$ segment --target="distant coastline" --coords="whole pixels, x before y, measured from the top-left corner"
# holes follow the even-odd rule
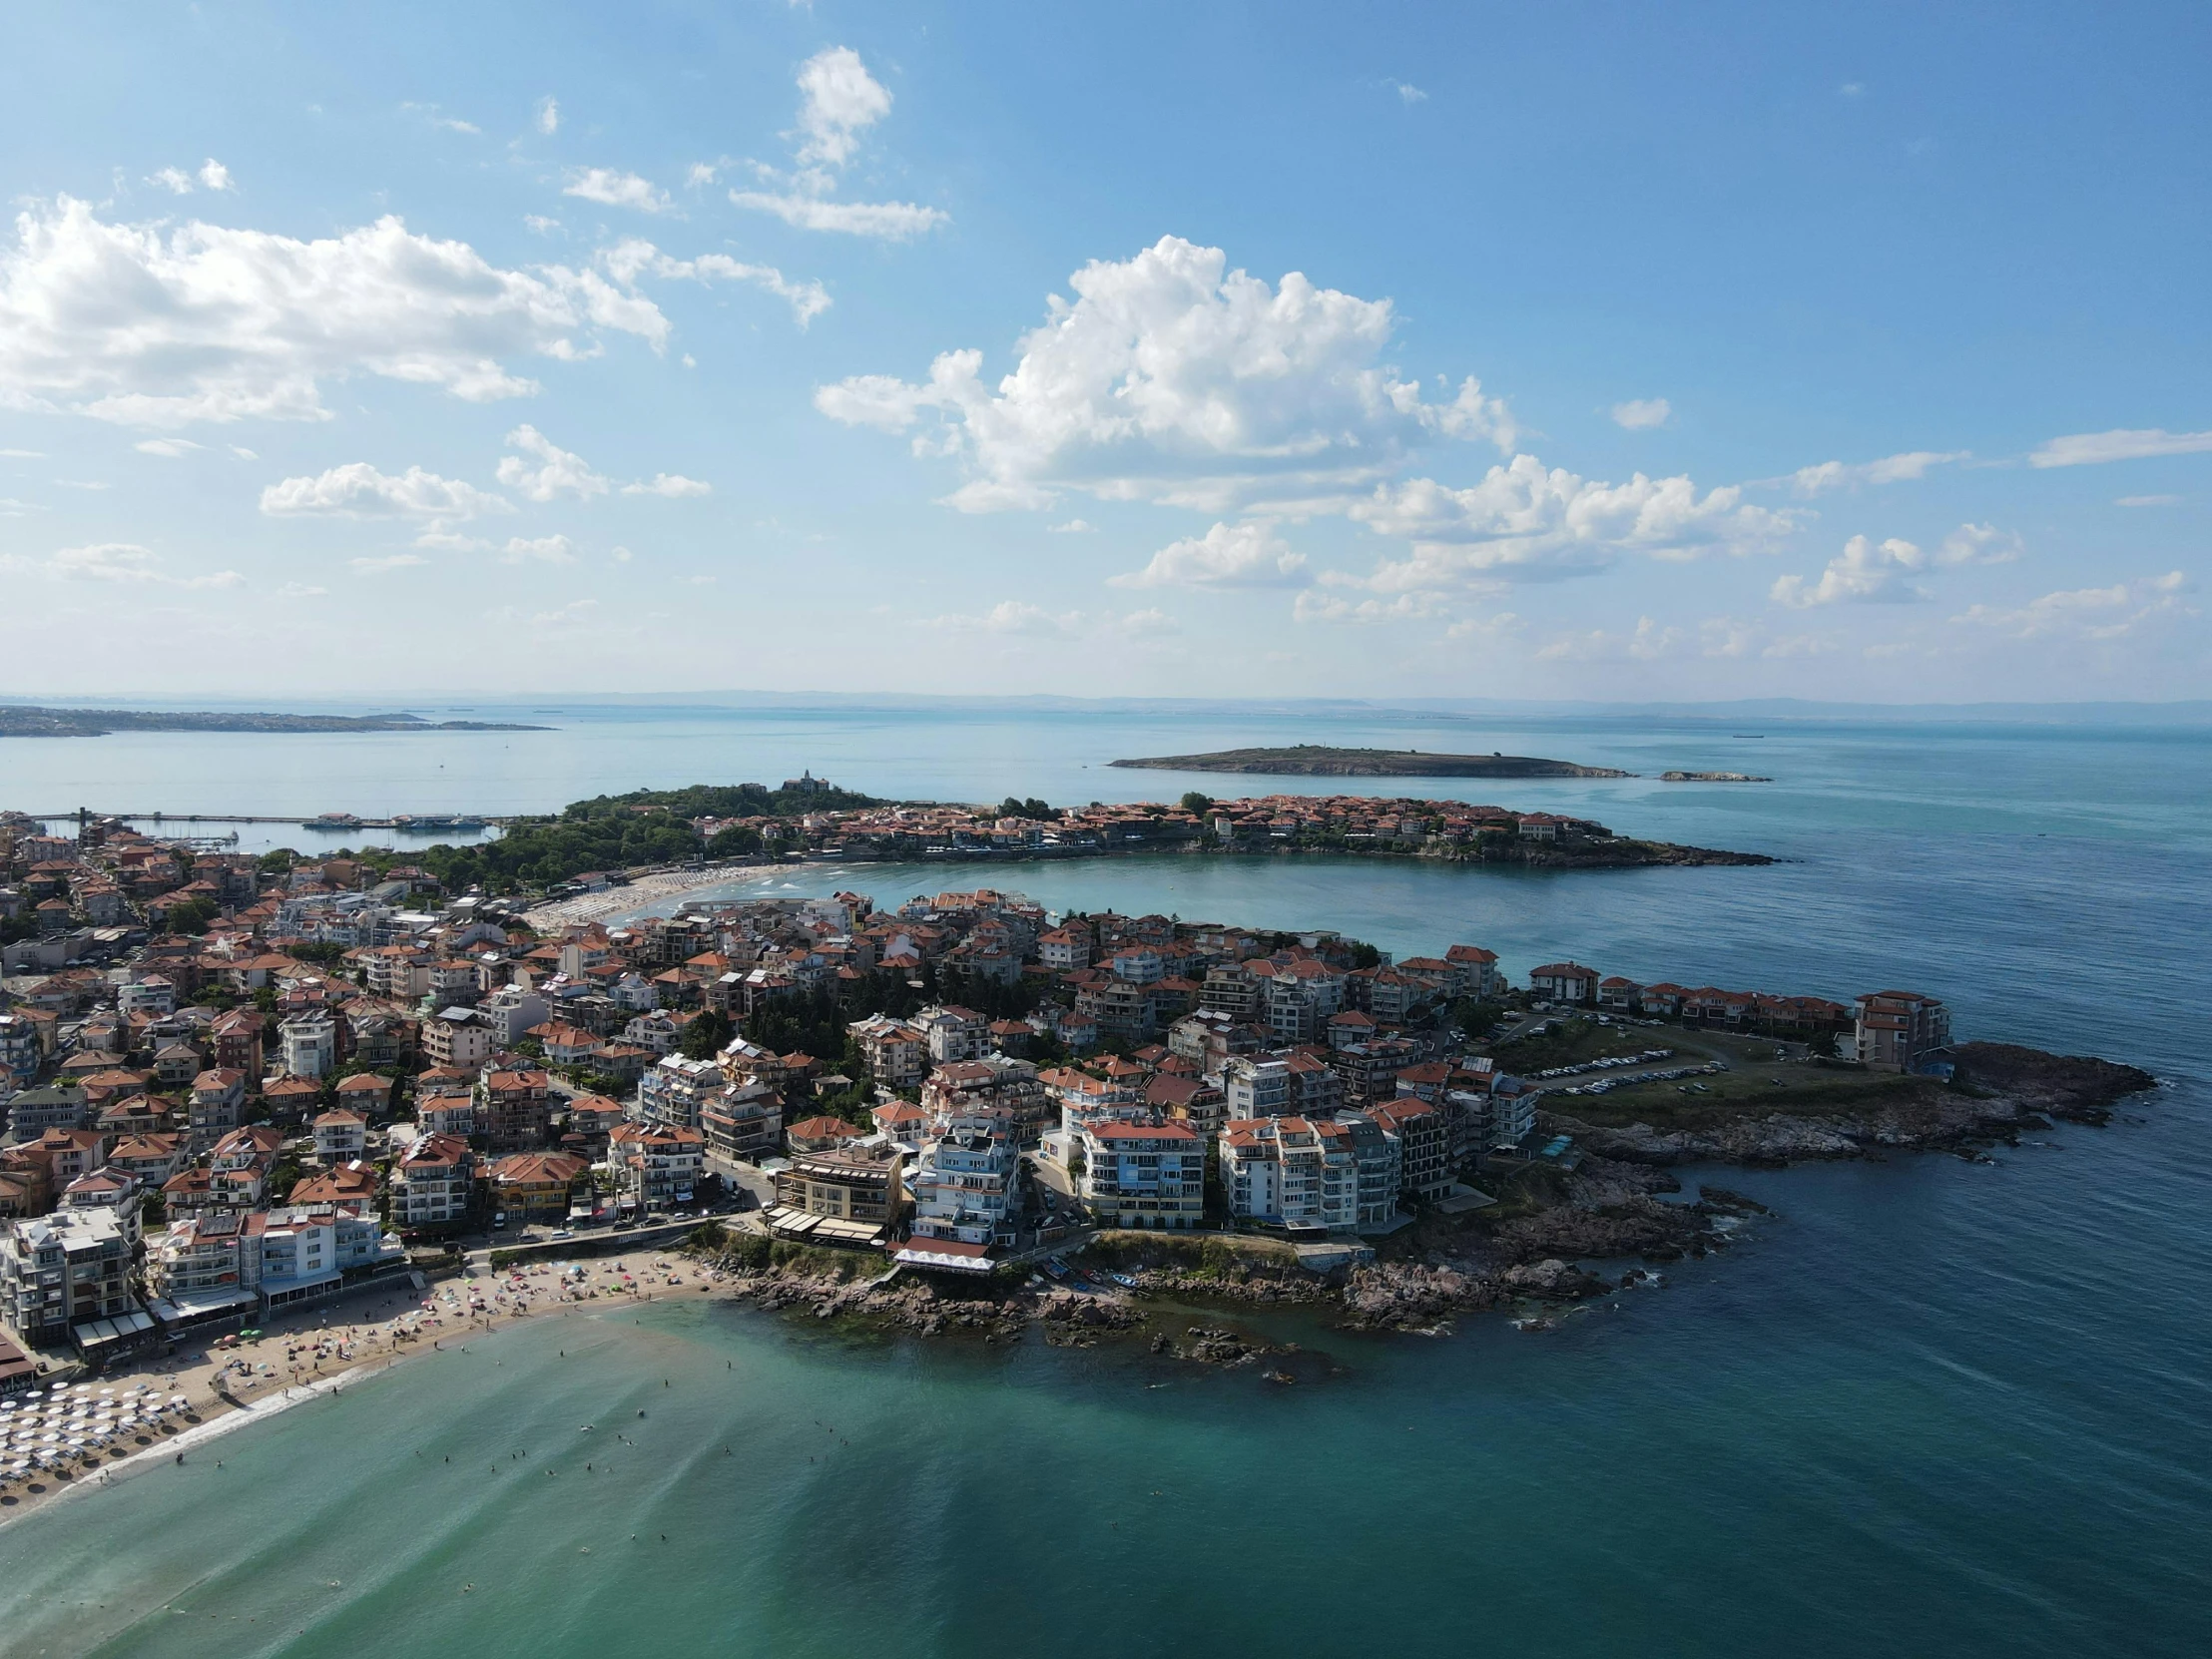
[[[165,712],[57,708],[19,705],[0,707],[0,738],[69,738],[106,736],[117,732],[320,734],[362,732],[486,732],[507,733],[549,731],[555,728],[519,724],[470,721],[429,722],[407,714],[368,716],[305,715],[269,713]]]
[[[1461,755],[1301,744],[1289,747],[1240,749],[1193,755],[1114,760],[1109,766],[1123,769],[1287,776],[1528,778],[1628,778],[1632,773],[1534,757]]]

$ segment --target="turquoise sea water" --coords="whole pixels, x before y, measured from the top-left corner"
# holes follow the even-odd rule
[[[1652,770],[1723,765],[1776,774],[1775,786],[1493,785],[1462,793],[1511,805],[1572,800],[1626,830],[1777,852],[1773,867],[1535,875],[1345,860],[1141,859],[960,871],[1046,900],[1345,929],[1400,951],[1474,938],[1525,966],[1564,953],[1613,971],[1841,994],[1901,981],[1950,998],[1962,1033],[2135,1059],[2165,1081],[2106,1130],[2064,1128],[1978,1166],[1942,1157],[1719,1176],[1778,1209],[1735,1249],[1536,1336],[1477,1320],[1439,1341],[1286,1329],[1332,1362],[1289,1389],[1123,1352],[859,1342],[775,1317],[696,1305],[645,1310],[641,1323],[552,1319],[424,1360],[225,1440],[222,1449],[0,1528],[0,1651],[6,1654],[804,1655],[1338,1653],[2188,1655],[2212,1651],[2212,1037],[2210,741],[2193,734],[1769,728],[1768,739],[1601,722],[1580,729],[1411,735],[1423,748],[1505,748]],[[879,793],[1088,799],[1147,794],[1145,775],[1084,772],[1063,724],[891,723],[860,732],[840,714],[788,741],[703,720],[544,766],[543,800],[638,784],[817,771]],[[954,881],[936,867],[872,866],[774,877],[897,898]],[[1274,740],[1274,732],[1091,729],[1087,755]],[[497,805],[317,797],[305,810]],[[258,786],[276,800],[322,761]]]

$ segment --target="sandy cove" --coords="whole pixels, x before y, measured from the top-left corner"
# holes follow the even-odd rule
[[[382,1372],[415,1355],[528,1320],[627,1302],[637,1304],[725,1293],[725,1275],[670,1252],[647,1252],[618,1258],[537,1264],[433,1282],[419,1299],[404,1287],[272,1317],[258,1340],[112,1370],[89,1382],[121,1392],[135,1383],[150,1383],[164,1399],[183,1394],[188,1405],[102,1457],[86,1458],[67,1475],[46,1471],[0,1481],[0,1527],[74,1491],[98,1489],[186,1453],[225,1434]]]

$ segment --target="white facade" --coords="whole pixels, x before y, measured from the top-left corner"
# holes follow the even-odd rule
[[[315,1013],[286,1019],[279,1025],[279,1049],[281,1069],[287,1074],[308,1079],[320,1079],[334,1069],[336,1062],[336,1033],[334,1020],[327,1014]]]

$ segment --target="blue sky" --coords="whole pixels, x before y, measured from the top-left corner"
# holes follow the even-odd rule
[[[0,54],[0,166],[16,217],[0,255],[0,694],[691,689],[1950,700],[2212,696],[2202,594],[2212,481],[2206,218],[2212,18],[2184,6],[899,6],[758,1],[712,7],[14,7]]]

